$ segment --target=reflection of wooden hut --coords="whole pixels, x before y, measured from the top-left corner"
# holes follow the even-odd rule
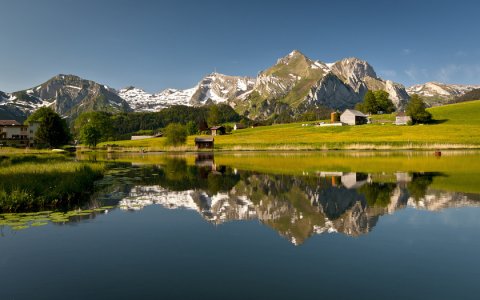
[[[344,186],[348,189],[355,189],[360,187],[367,183],[368,179],[368,175],[364,173],[357,173],[351,172],[353,173],[344,173],[341,177],[341,181]]]
[[[196,137],[195,140],[195,145],[197,148],[198,149],[213,149],[214,147],[214,138],[212,137],[203,137],[205,138]]]
[[[212,136],[221,135],[225,134],[226,131],[224,126],[215,126],[210,128],[211,130],[211,132]]]

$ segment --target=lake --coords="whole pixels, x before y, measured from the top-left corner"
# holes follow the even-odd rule
[[[74,159],[106,161],[109,170],[104,178],[96,182],[96,191],[86,204],[61,211],[33,212],[0,215],[0,299],[341,299],[478,299],[480,292],[480,177],[480,152],[443,152],[441,156],[427,152],[326,152],[254,153],[130,154],[80,155]]]

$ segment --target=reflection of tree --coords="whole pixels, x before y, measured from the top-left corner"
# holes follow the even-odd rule
[[[373,183],[366,184],[359,188],[358,191],[365,196],[368,205],[371,206],[387,207],[390,203],[392,194],[394,189],[395,189],[396,185],[395,183],[383,183],[371,182]]]
[[[158,166],[152,166],[152,176],[144,176],[142,178],[149,177],[148,184],[155,184],[174,191],[183,191],[193,189],[200,189],[205,190],[210,196],[221,191],[225,192],[231,189],[237,183],[240,178],[240,176],[233,173],[231,169],[232,168],[218,167],[221,171],[212,172],[212,166],[197,166],[187,165],[186,159],[178,158],[167,158],[165,164]],[[148,167],[144,167],[144,169],[148,169]]]
[[[443,175],[440,173],[430,172],[428,173],[413,173],[412,176],[412,181],[407,184],[407,188],[411,197],[412,197],[417,201],[425,197],[428,188],[433,181],[433,177]]]

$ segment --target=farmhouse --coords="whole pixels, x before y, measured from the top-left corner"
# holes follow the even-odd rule
[[[23,125],[18,122],[14,120],[0,120],[0,145],[4,146],[25,147],[34,146],[34,138],[37,131],[41,123],[36,122],[32,122],[28,125]]]
[[[340,122],[350,125],[359,125],[368,123],[368,118],[366,115],[359,111],[351,109],[347,109],[341,114],[340,118]]]
[[[214,147],[214,138],[212,137],[207,137],[203,138],[197,137],[195,139],[195,145],[197,148],[198,149],[213,149]]]
[[[212,136],[220,135],[225,134],[226,131],[224,126],[215,126],[210,128]]]
[[[403,112],[399,112],[396,116],[395,125],[407,125],[409,121],[410,123],[411,121],[411,117],[407,115]]]

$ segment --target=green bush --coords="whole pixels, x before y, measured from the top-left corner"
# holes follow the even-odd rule
[[[187,130],[185,126],[177,123],[170,123],[165,129],[166,144],[168,145],[177,146],[182,145],[186,143],[187,135]]]

